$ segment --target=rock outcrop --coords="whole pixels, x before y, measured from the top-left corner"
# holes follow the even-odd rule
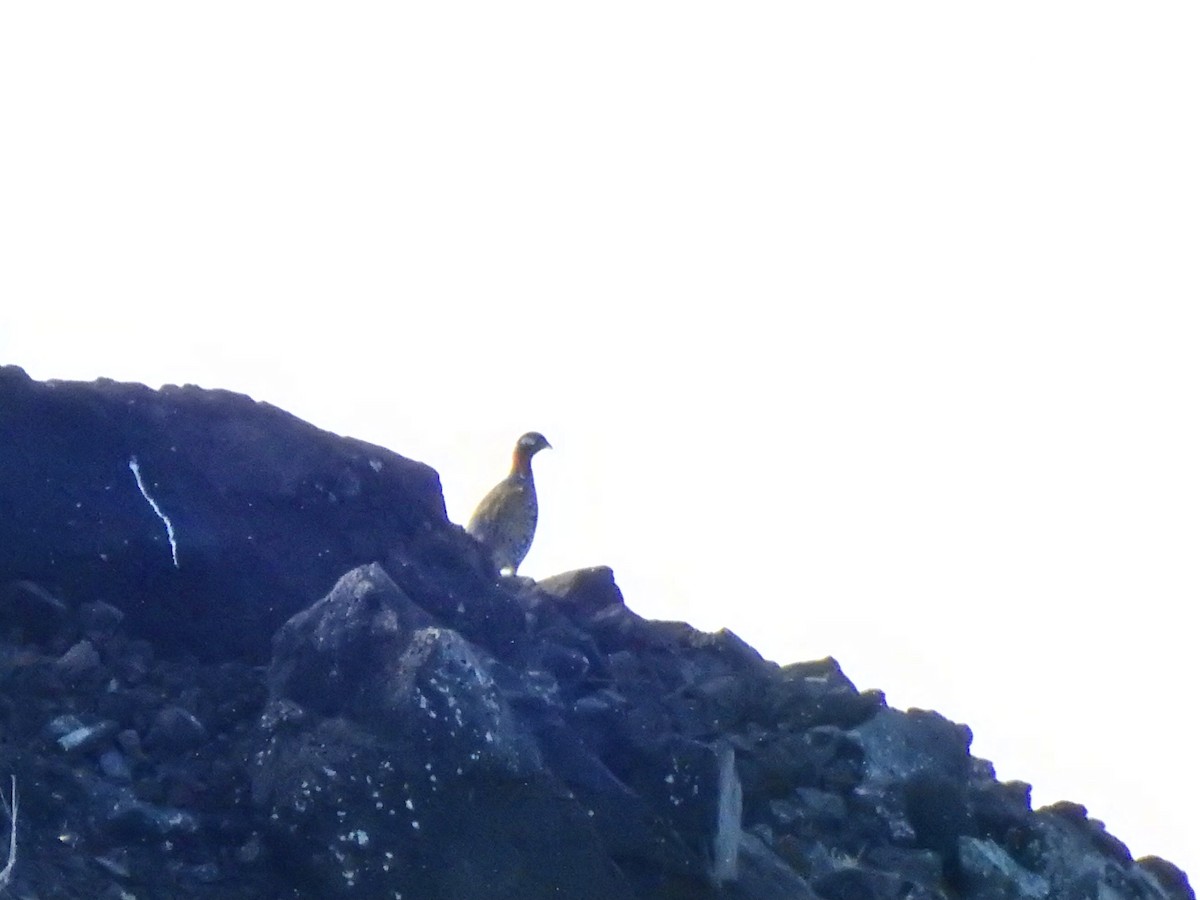
[[[702,633],[682,623],[645,620],[629,610],[609,568],[597,567],[543,580],[498,577],[484,551],[446,517],[436,472],[383,449],[320,431],[275,408],[226,392],[116,384],[38,383],[11,366],[0,372],[0,785],[15,775],[20,791],[19,856],[6,890],[18,898],[402,898],[406,900],[792,900],[1195,899],[1184,873],[1160,858],[1136,859],[1079,805],[1031,809],[1028,784],[997,781],[989,762],[970,756],[971,731],[932,712],[891,710],[880,692],[858,690],[832,659],[778,666],[729,632]]]

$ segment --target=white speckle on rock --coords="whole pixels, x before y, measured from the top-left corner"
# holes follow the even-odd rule
[[[419,830],[420,826],[419,822],[415,820],[414,819],[411,823],[413,829],[415,830]]]
[[[405,805],[407,809],[411,811],[414,810],[414,805],[411,798],[405,801]]]

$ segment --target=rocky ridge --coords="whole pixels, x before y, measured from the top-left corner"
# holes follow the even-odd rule
[[[436,472],[386,450],[321,431],[273,407],[224,391],[117,384],[36,382],[9,366],[0,370],[0,778],[14,775],[20,792],[18,856],[5,890],[17,898],[387,898],[424,900],[733,898],[737,900],[977,900],[1037,898],[1175,900],[1195,897],[1183,872],[1155,856],[1138,860],[1080,805],[1031,809],[1028,784],[997,781],[989,762],[970,756],[971,731],[930,711],[891,709],[878,691],[859,691],[832,659],[778,666],[729,632],[702,633],[683,623],[644,620],[628,608],[610,570],[600,566],[534,582],[498,576],[479,546],[447,518]]]

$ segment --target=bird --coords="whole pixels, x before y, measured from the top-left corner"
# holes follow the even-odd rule
[[[531,464],[532,458],[536,453],[551,446],[545,437],[537,432],[528,432],[519,438],[513,451],[511,470],[507,477],[490,490],[473,512],[466,527],[467,532],[487,547],[494,562],[502,574],[515,574],[517,568],[528,552],[532,543],[538,518],[538,506]]]

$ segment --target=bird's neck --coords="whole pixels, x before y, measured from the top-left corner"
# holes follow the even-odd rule
[[[532,472],[531,463],[532,455],[519,449],[513,452],[511,475],[524,478],[532,479]]]

